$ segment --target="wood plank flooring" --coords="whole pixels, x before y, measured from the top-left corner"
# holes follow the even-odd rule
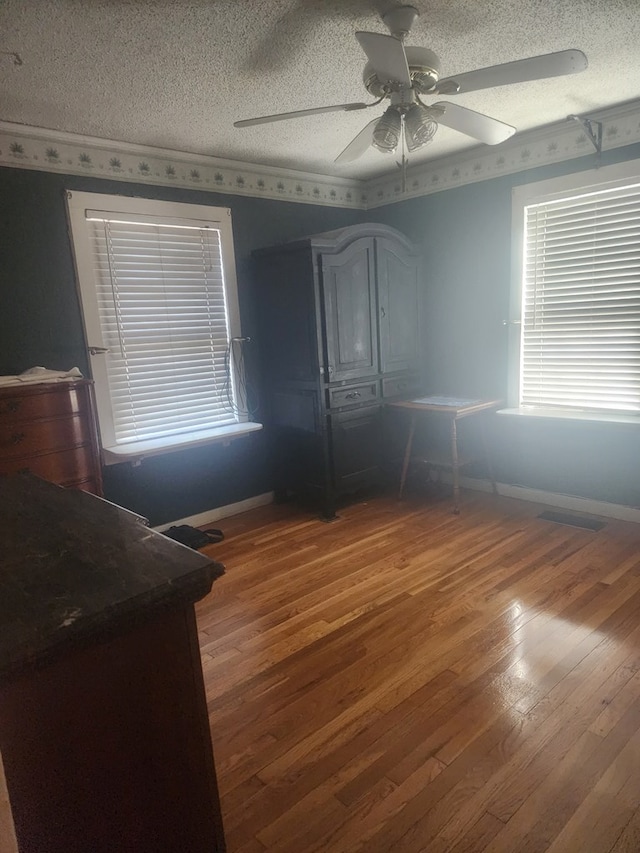
[[[229,853],[279,852],[456,853],[638,853],[640,849],[640,526],[609,520],[602,531],[592,532],[536,519],[541,507],[490,495],[465,493],[460,517],[451,514],[449,502],[377,498],[344,508],[338,521],[327,525],[310,512],[286,506],[270,506],[224,521],[225,541],[204,550],[227,566],[227,572],[197,609],[203,665]]]

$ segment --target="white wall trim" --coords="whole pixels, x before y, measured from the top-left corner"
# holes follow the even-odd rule
[[[558,162],[591,155],[596,167],[597,155],[582,127],[574,120],[566,119],[554,124],[520,133],[499,146],[477,146],[449,156],[432,160],[408,170],[406,188],[402,191],[399,172],[394,166],[390,173],[366,181],[328,176],[86,136],[0,121],[0,165],[65,174],[86,175],[142,184],[186,187],[197,190],[364,210]],[[601,110],[588,111],[584,116],[603,123],[603,151],[640,142],[640,99]]]
[[[547,505],[590,515],[616,519],[640,524],[640,508],[580,497],[555,493],[537,489],[502,483],[497,482],[498,493],[503,496]],[[460,477],[460,487],[486,492],[492,492],[492,485],[489,480],[466,477]],[[451,476],[447,475],[442,479],[451,483]]]
[[[154,531],[161,531],[175,525],[189,525],[195,527],[201,527],[221,519],[243,513],[252,509],[272,503],[274,499],[274,492],[269,492],[246,499],[242,501],[215,508],[198,514],[173,521],[167,522],[152,528]]]
[[[640,524],[640,508],[569,495],[565,495],[531,488],[502,483],[497,483],[498,491],[501,496],[537,503],[582,513],[589,515],[616,519]],[[212,509],[199,514],[158,525],[152,529],[158,531],[164,530],[171,526],[185,524],[195,527],[201,527],[221,519],[229,517],[272,503],[274,499],[274,492],[268,492],[236,503]],[[493,487],[489,480],[462,476],[460,480],[460,487],[485,492],[492,492]],[[444,473],[443,480],[448,483],[452,482],[450,474]]]

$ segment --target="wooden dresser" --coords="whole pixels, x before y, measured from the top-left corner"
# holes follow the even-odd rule
[[[11,815],[20,853],[223,853],[225,845],[193,602],[207,595],[224,566],[146,527],[134,513],[79,490],[61,488],[29,474],[0,477],[0,718],[0,749],[11,809]]]
[[[28,471],[42,478],[60,485],[79,489],[101,495],[102,491],[101,464],[93,404],[93,383],[87,380],[53,382],[0,387],[0,474],[8,474]]]

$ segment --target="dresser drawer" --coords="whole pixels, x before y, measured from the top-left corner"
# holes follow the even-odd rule
[[[419,380],[417,376],[406,376],[402,376],[383,379],[382,384],[383,397],[387,398],[404,397],[409,398],[419,393],[420,389]]]
[[[25,383],[0,388],[0,475],[28,471],[55,483],[101,494],[101,465],[93,407],[92,383],[84,378],[67,382]]]
[[[29,388],[21,386],[17,388],[5,388],[0,396],[0,422],[4,424],[16,421],[29,421],[42,418],[51,418],[82,413],[86,412],[88,407],[87,392],[86,387],[72,388],[61,387],[62,383],[51,386],[43,391],[33,388]]]
[[[342,387],[329,390],[329,404],[330,408],[338,408],[358,404],[377,401],[379,394],[377,381],[372,382],[355,386]]]
[[[73,447],[90,442],[91,438],[90,428],[86,420],[78,414],[64,418],[58,418],[28,422],[20,422],[6,423],[3,419],[0,423],[0,467],[3,459],[28,456],[41,453]]]
[[[0,462],[0,473],[9,474],[21,472],[29,472],[55,483],[66,485],[92,479],[94,472],[91,448],[87,446],[74,448],[57,452],[22,458],[5,459]]]

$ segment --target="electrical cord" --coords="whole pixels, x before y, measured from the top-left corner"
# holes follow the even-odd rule
[[[255,419],[260,409],[259,395],[254,385],[248,381],[247,376],[244,349],[245,345],[251,342],[251,337],[235,337],[230,339],[229,343],[225,351],[224,365],[225,377],[223,388],[223,394],[226,398],[227,408],[237,416],[247,416],[251,420]],[[233,392],[234,385],[233,378],[237,391],[237,397],[245,402],[245,408],[238,407]]]

